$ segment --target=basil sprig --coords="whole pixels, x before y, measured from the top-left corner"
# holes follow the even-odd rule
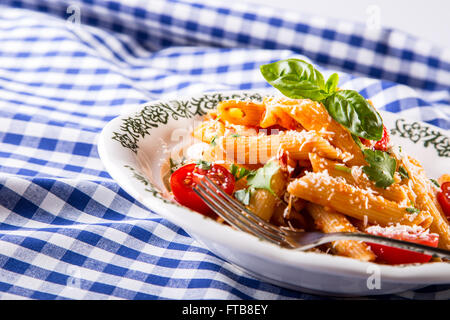
[[[245,177],[254,175],[255,172],[251,170],[245,169],[247,168],[237,166],[236,164],[232,163],[230,167],[230,171],[235,178],[235,181],[237,181]]]
[[[367,174],[370,180],[374,181],[377,187],[385,188],[394,183],[394,175],[396,167],[396,160],[387,153],[382,151],[366,149],[358,138],[379,141],[383,136],[383,122],[381,117],[374,107],[361,95],[355,90],[337,90],[339,79],[338,74],[334,73],[325,81],[323,75],[310,64],[300,59],[287,59],[269,64],[263,65],[259,69],[266,80],[288,98],[296,99],[307,98],[322,103],[331,117],[350,131],[354,140],[362,150],[368,165],[363,167],[363,171]]]
[[[368,103],[366,99],[357,92],[353,90],[344,90],[336,91],[339,79],[336,73],[332,74],[325,83],[323,75],[310,64],[302,60],[292,58],[260,66],[260,70],[265,79],[285,96],[295,99],[306,98],[323,103],[323,104],[332,118],[345,127],[353,134],[366,139],[379,141],[382,137],[383,133],[383,124],[382,119],[376,110]]]

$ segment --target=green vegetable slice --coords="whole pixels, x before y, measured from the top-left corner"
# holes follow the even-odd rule
[[[274,192],[271,187],[271,183],[272,177],[281,169],[278,163],[274,161],[269,161],[264,167],[260,168],[254,172],[254,174],[248,176],[247,181],[249,186],[254,188],[265,189],[272,193],[273,195],[278,196]]]
[[[234,197],[243,204],[245,205],[249,205],[250,201],[251,194],[252,192],[252,188],[249,188],[245,189],[241,189],[237,191],[234,193]]]
[[[247,175],[247,182],[248,188],[239,190],[234,193],[234,197],[239,201],[245,205],[247,205],[250,203],[250,199],[252,192],[256,189],[263,189],[267,190],[275,196],[278,197],[275,193],[271,187],[272,177],[281,169],[278,163],[274,161],[270,161],[263,167],[255,171],[249,171]],[[237,174],[238,170],[234,168],[232,164],[231,172]]]

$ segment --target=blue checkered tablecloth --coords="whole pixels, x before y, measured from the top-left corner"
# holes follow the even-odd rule
[[[309,59],[325,71],[339,71],[342,83],[359,91],[368,98],[378,98],[380,108],[450,130],[450,51],[395,30],[370,28],[360,24],[233,2],[182,0],[163,1],[43,0],[1,0],[0,8],[0,299],[15,299],[319,299],[323,297],[285,289],[257,280],[217,257],[191,238],[181,229],[147,209],[123,191],[110,177],[103,167],[97,152],[96,138],[107,122],[131,107],[150,100],[215,90],[268,88],[258,69],[260,64],[294,56]],[[450,286],[435,286],[378,299],[450,298]]]

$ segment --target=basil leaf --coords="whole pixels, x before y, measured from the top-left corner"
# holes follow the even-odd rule
[[[437,188],[441,188],[440,184],[434,179],[430,179],[430,180]]]
[[[310,64],[300,59],[288,59],[264,65],[263,64],[260,68],[262,74],[267,81],[287,97],[295,99],[308,98],[313,100],[322,102],[332,118],[345,127],[354,135],[370,140],[380,141],[383,134],[383,126],[382,119],[376,110],[357,92],[353,90],[346,90],[336,91],[339,79],[338,74],[334,73],[329,78],[325,84],[323,75]]]
[[[363,145],[359,137],[353,134],[351,134],[352,138],[359,148],[362,150],[366,149],[366,146]]]
[[[196,167],[197,167],[203,170],[207,170],[211,169],[211,163],[207,161],[200,159],[196,161],[195,160]]]
[[[239,167],[233,163],[232,163],[230,167],[230,171],[233,176],[235,176],[236,179],[237,170],[238,172]]]
[[[241,179],[253,173],[252,172],[252,171],[246,169],[242,167],[242,169],[241,167],[237,175],[237,178],[238,176],[237,180]]]
[[[254,173],[253,171],[245,169],[244,167],[238,167],[236,164],[232,163],[230,167],[230,171],[235,178],[235,181],[237,181],[249,175],[253,175]]]
[[[332,118],[345,127],[353,134],[366,139],[379,141],[382,137],[383,133],[383,124],[382,119],[378,113],[366,100],[366,99],[357,92],[353,90],[341,90],[334,93],[324,100],[324,105],[325,107]]]
[[[210,143],[212,146],[216,146],[217,142],[216,144],[216,139],[219,137],[216,135],[211,139]]]
[[[184,156],[177,162],[172,158],[170,156],[169,161],[170,169],[171,173],[173,173],[178,169],[185,164],[186,160],[186,159]]]
[[[403,166],[399,166],[398,171],[400,175],[402,178],[403,179],[409,179],[409,175],[407,171]]]
[[[174,173],[176,170],[177,165],[171,157],[169,158],[170,168],[171,173]]]
[[[328,79],[325,85],[325,88],[326,92],[330,94],[336,92],[337,86],[339,81],[339,77],[337,73],[333,73]]]
[[[273,86],[286,96],[294,99],[307,98],[318,101],[325,99],[327,95],[324,78],[323,75],[310,64],[302,60],[292,58],[260,66],[260,70],[265,79]]]
[[[365,149],[363,152],[365,159],[370,166],[363,166],[363,172],[368,176],[370,180],[374,181],[376,187],[385,188],[389,186],[394,183],[394,175],[396,168],[397,162],[395,158],[391,157],[388,153],[378,150]]]
[[[420,210],[414,207],[409,207],[405,209],[406,211],[413,214],[414,213],[420,213]]]

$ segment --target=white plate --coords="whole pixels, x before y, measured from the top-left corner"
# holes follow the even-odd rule
[[[231,98],[262,98],[263,92],[226,92],[222,93],[212,93],[174,100],[150,102],[135,108],[109,122],[101,133],[98,144],[99,154],[108,172],[126,192],[153,211],[181,227],[215,254],[232,263],[241,267],[257,278],[288,288],[317,293],[352,296],[385,294],[396,293],[433,284],[450,284],[450,263],[433,263],[420,265],[390,266],[360,261],[349,258],[316,253],[298,252],[278,247],[245,233],[237,231],[216,222],[166,199],[160,172],[161,160],[168,157],[167,151],[180,142],[180,138],[188,136],[194,125],[209,110],[215,108],[218,101]],[[394,143],[402,146],[405,152],[419,159],[426,170],[430,178],[436,178],[444,173],[450,173],[450,143],[448,132],[428,124],[401,118],[394,114],[383,112],[382,116]]]

